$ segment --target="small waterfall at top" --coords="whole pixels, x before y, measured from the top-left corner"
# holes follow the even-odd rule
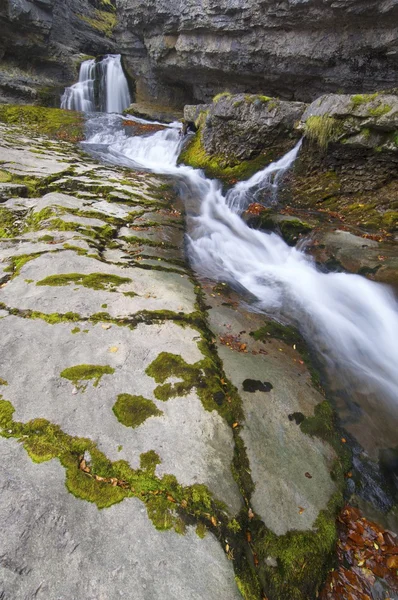
[[[131,102],[128,84],[122,68],[120,55],[107,55],[101,60],[97,62],[94,58],[83,62],[80,67],[79,80],[77,83],[66,89],[61,99],[61,108],[71,110],[77,110],[85,112],[94,112],[98,111],[112,113],[120,113],[129,106]]]
[[[91,112],[95,111],[95,91],[94,89],[96,64],[94,58],[83,62],[80,67],[79,80],[76,84],[66,89],[61,99],[61,108],[71,110],[76,110],[86,112]]]

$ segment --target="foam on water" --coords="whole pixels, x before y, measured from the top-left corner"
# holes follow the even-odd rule
[[[340,273],[321,273],[316,267],[312,259],[295,248],[291,248],[278,236],[249,228],[238,215],[255,198],[259,190],[268,190],[271,202],[275,199],[278,183],[283,174],[293,163],[300,149],[300,144],[278,161],[257,174],[246,182],[240,182],[225,196],[218,181],[207,179],[203,172],[176,163],[182,142],[176,125],[147,137],[128,137],[121,128],[108,127],[105,120],[87,142],[106,147],[107,156],[114,156],[115,163],[121,155],[134,164],[158,173],[172,174],[184,180],[197,203],[196,215],[191,219],[188,239],[189,255],[195,269],[202,275],[236,284],[245,289],[255,300],[252,308],[290,320],[297,325],[330,365],[337,368],[342,380],[347,374],[347,382],[354,380],[357,392],[375,395],[379,401],[388,402],[392,411],[398,414],[398,316],[397,303],[391,288],[372,282],[359,275]]]

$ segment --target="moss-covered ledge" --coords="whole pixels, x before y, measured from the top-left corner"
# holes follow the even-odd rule
[[[69,111],[56,108],[40,107],[39,106],[2,104],[0,107],[0,121],[10,125],[23,126],[39,135],[44,135],[57,140],[66,141],[74,143],[84,139],[84,118],[82,113],[74,111]]]

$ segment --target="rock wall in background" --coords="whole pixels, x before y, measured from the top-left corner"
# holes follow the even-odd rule
[[[59,107],[59,98],[65,86],[70,84],[77,79],[79,65],[85,55],[97,55],[117,50],[111,35],[116,22],[115,8],[111,0],[3,0],[0,4],[0,102],[35,103]]]
[[[396,24],[398,19],[398,0],[187,0],[183,2],[176,0],[117,0],[119,23],[117,36],[118,44],[132,74],[137,80],[138,99],[171,102],[178,105],[184,103],[207,102],[216,94],[223,91],[261,93],[291,100],[311,101],[325,92],[353,93],[388,89],[396,85],[398,72]]]

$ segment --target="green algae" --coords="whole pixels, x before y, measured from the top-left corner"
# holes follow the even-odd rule
[[[92,273],[87,275],[75,273],[48,276],[44,279],[37,282],[36,286],[66,286],[71,284],[78,285],[96,290],[115,291],[118,286],[128,283],[131,283],[131,279],[114,275],[99,273]]]
[[[84,139],[84,121],[82,113],[54,108],[41,107],[37,106],[9,105],[5,104],[0,106],[0,121],[10,124],[27,127],[28,129],[32,129],[36,132],[56,139],[73,142],[77,142]]]
[[[104,375],[111,375],[115,373],[115,369],[107,365],[97,365],[81,364],[83,365],[78,365],[64,369],[60,374],[60,376],[71,381],[77,389],[81,389],[84,391],[88,385],[81,382],[93,380],[94,387],[98,386],[101,380]]]
[[[141,396],[134,396],[126,393],[118,395],[117,401],[113,407],[113,411],[120,422],[127,427],[135,428],[139,426],[150,417],[160,416],[164,413],[158,409],[153,401],[147,399]]]
[[[8,384],[8,382],[4,379],[0,377],[0,386],[7,386]]]

